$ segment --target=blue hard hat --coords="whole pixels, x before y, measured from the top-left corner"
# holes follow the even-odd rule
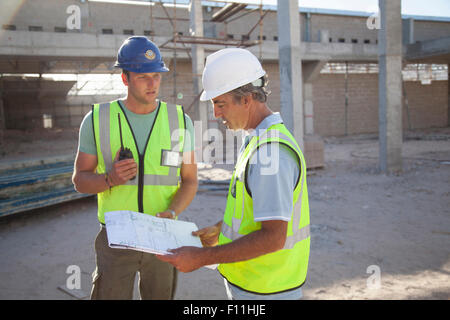
[[[117,59],[114,67],[121,68],[128,71],[139,73],[168,72],[169,70],[165,65],[158,48],[154,43],[143,36],[133,36],[124,41],[118,52]]]

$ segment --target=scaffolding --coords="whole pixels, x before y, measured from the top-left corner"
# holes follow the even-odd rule
[[[180,74],[177,70],[177,63],[179,51],[187,54],[189,60],[192,60],[191,54],[191,45],[200,45],[207,46],[204,51],[211,51],[210,46],[231,47],[246,48],[259,45],[259,59],[262,60],[263,24],[263,20],[269,11],[263,9],[262,0],[260,2],[259,6],[254,8],[248,8],[248,4],[229,1],[213,1],[216,3],[224,4],[222,8],[213,13],[211,19],[203,21],[223,24],[225,30],[224,37],[212,37],[184,35],[177,30],[177,21],[185,21],[190,19],[177,17],[177,1],[173,0],[172,6],[173,8],[172,16],[164,4],[168,3],[161,0],[155,1],[150,0],[150,24],[152,32],[151,39],[153,40],[156,35],[154,31],[154,20],[168,20],[172,29],[172,36],[158,47],[162,50],[167,50],[172,51],[173,89],[172,98],[175,103],[179,96],[177,92],[177,78]],[[255,12],[259,12],[259,18],[256,24],[239,40],[233,39],[227,36],[227,28],[228,24]],[[154,5],[159,5],[162,9],[164,13],[164,17],[154,15]],[[196,104],[200,96],[198,93],[186,108],[187,113]],[[259,26],[259,35],[257,40],[250,40],[250,36],[254,31]],[[192,75],[196,77],[202,75]]]
[[[176,20],[187,20],[185,19],[176,17],[176,11],[177,7],[176,0],[173,1],[174,15],[175,16],[171,17],[162,0],[160,0],[155,3],[159,4],[165,13],[166,17],[154,17],[152,8],[150,13],[151,25],[153,27],[153,19],[168,19],[173,29],[173,36],[159,47],[163,49],[178,50],[190,50],[186,46],[186,44],[192,44],[213,45],[237,47],[249,47],[257,45],[262,45],[263,21],[264,18],[268,12],[263,10],[262,4],[262,0],[261,0],[258,8],[251,9],[236,17],[235,15],[247,8],[248,4],[242,3],[237,3],[229,1],[215,1],[213,2],[225,4],[224,6],[212,15],[210,22],[223,23],[226,31],[227,29],[227,25],[232,22],[259,10],[260,17],[257,22],[241,40],[229,39],[226,32],[224,38],[210,37],[186,36],[179,33],[176,29]],[[250,35],[259,25],[259,35],[258,40],[249,41],[248,39]],[[178,47],[177,44],[181,44],[182,48]],[[169,43],[173,43],[173,46],[169,46]]]

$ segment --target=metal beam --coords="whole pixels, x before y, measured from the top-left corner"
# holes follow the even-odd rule
[[[228,18],[234,15],[245,8],[246,8],[247,4],[237,3],[230,3],[226,5],[221,9],[215,13],[213,15],[211,19],[212,22],[223,22]]]

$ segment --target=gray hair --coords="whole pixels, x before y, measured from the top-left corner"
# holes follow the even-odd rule
[[[233,100],[237,103],[241,101],[241,98],[247,96],[251,94],[254,99],[260,102],[265,103],[267,100],[267,96],[271,93],[267,86],[268,84],[268,78],[267,74],[262,77],[252,82],[235,89],[230,92],[233,96]]]

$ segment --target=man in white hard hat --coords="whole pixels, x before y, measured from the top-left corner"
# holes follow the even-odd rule
[[[204,90],[200,100],[212,100],[215,117],[220,118],[230,130],[249,130],[242,147],[231,179],[226,208],[223,220],[213,226],[202,229],[193,234],[201,238],[204,248],[184,247],[171,250],[172,255],[158,256],[161,260],[171,263],[181,272],[189,272],[206,265],[219,264],[218,269],[224,279],[228,297],[232,299],[300,299],[302,295],[301,287],[306,279],[310,245],[308,197],[306,179],[306,167],[303,155],[293,136],[285,127],[279,113],[273,113],[266,103],[268,92],[266,88],[267,76],[257,58],[245,49],[227,48],[208,56],[202,79]]]

